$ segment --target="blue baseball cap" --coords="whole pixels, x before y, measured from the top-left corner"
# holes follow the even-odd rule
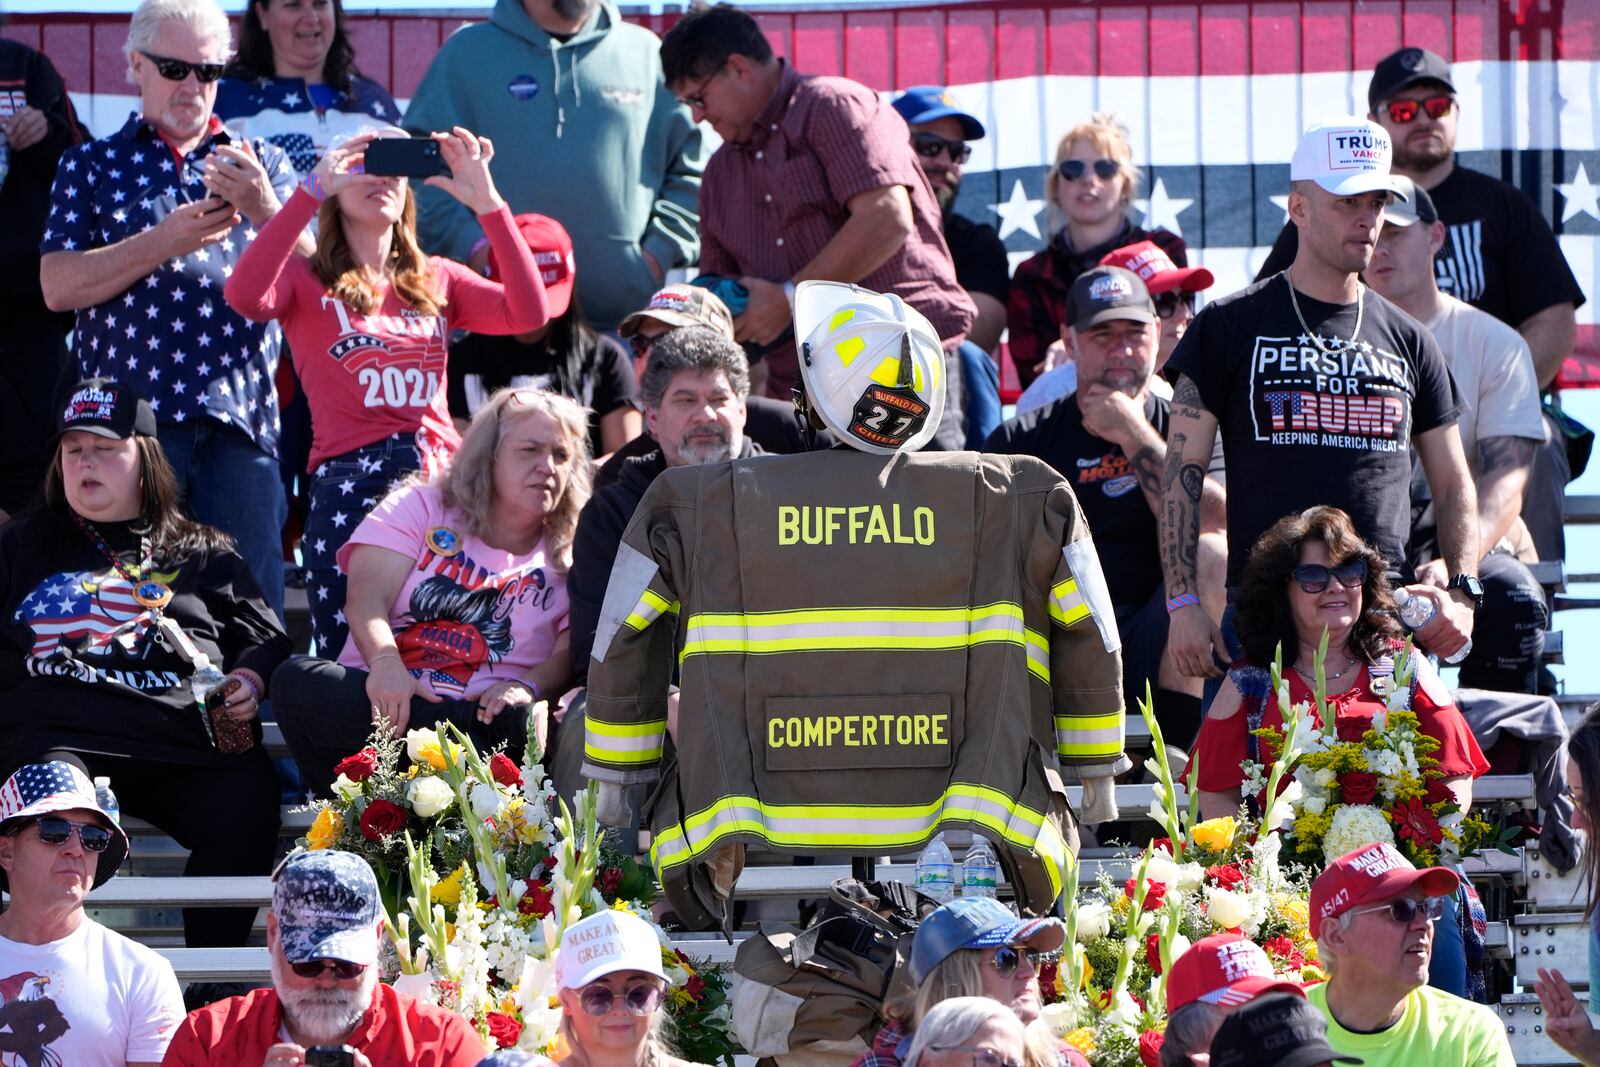
[[[1010,944],[1022,944],[1045,951],[1056,951],[1065,941],[1065,927],[1059,919],[1050,916],[1021,920],[1008,908],[995,899],[982,897],[960,897],[940,906],[921,922],[914,937],[910,962],[913,980],[919,985],[926,980],[933,969],[958,950],[987,948]]]
[[[286,961],[291,964],[328,959],[369,966],[377,960],[379,938],[375,927],[380,914],[379,889],[368,861],[353,853],[331,850],[292,852],[275,871],[271,909],[278,924],[280,946]]]
[[[899,97],[893,101],[892,105],[908,124],[919,124],[932,122],[945,117],[954,117],[961,121],[964,138],[969,141],[984,138],[986,133],[984,126],[975,116],[961,110],[945,86],[911,86]]]

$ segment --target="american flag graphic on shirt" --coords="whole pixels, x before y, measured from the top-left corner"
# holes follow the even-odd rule
[[[64,644],[78,653],[99,649],[108,651],[120,635],[135,636],[148,612],[133,598],[131,582],[108,567],[105,573],[62,571],[43,579],[21,602],[12,619],[25,625],[35,634],[30,653],[36,657],[49,657]]]

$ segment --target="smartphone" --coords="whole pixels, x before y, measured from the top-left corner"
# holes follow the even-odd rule
[[[354,1049],[347,1045],[330,1046],[322,1045],[307,1049],[304,1058],[305,1067],[354,1067]]]
[[[378,176],[396,176],[420,179],[449,173],[443,161],[440,144],[431,138],[410,138],[386,137],[373,140],[365,149],[363,169],[365,173]]]

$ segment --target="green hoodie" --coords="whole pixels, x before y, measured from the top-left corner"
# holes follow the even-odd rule
[[[656,35],[621,18],[613,0],[601,0],[584,27],[566,42],[551,36],[531,20],[519,0],[497,0],[490,22],[465,26],[444,42],[411,101],[403,125],[414,132],[447,130],[456,124],[492,139],[495,154],[490,170],[514,213],[536,212],[558,219],[573,238],[577,291],[589,322],[610,330],[627,314],[644,306],[659,284],[641,254],[647,250],[665,270],[695,262],[699,250],[697,200],[705,158],[699,127],[665,87]],[[419,187],[419,231],[426,250],[465,262],[483,233],[470,211],[443,191]]]

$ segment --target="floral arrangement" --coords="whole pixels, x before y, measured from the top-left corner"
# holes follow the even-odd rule
[[[605,907],[631,911],[647,919],[658,890],[650,871],[606,841],[597,827],[595,787],[577,795],[574,810],[558,799],[532,743],[520,765],[498,750],[484,758],[466,735],[448,723],[442,732],[411,729],[403,740],[375,734],[367,747],[337,764],[333,801],[320,803],[302,848],[337,848],[361,854],[372,865],[383,897],[397,970],[394,986],[460,1013],[474,1023],[488,1048],[515,1048],[559,1057],[563,1054],[554,962],[567,926]],[[730,1027],[729,981],[722,967],[698,964],[674,949],[661,932],[664,971],[669,977],[667,1039],[679,1055],[696,1061],[730,1063],[738,1048]]]

